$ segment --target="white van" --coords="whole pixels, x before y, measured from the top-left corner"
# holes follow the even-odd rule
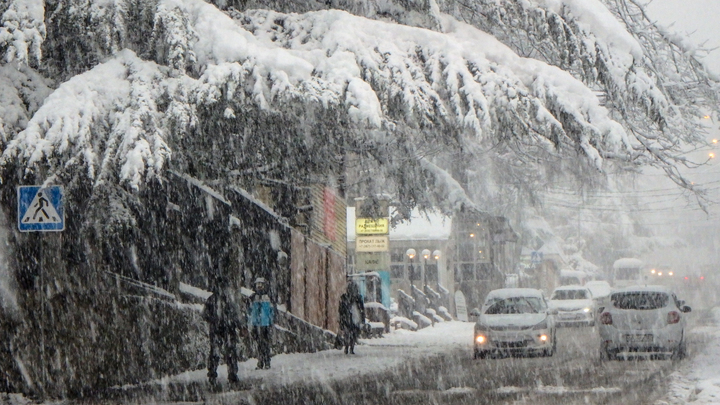
[[[641,260],[633,258],[622,258],[615,261],[613,265],[613,271],[612,280],[614,288],[621,288],[645,284],[646,280],[644,272],[644,264]]]

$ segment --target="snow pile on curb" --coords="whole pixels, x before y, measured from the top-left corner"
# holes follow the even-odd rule
[[[402,329],[394,330],[379,339],[360,339],[361,346],[355,348],[357,355],[346,355],[340,350],[329,350],[311,353],[276,354],[272,360],[272,370],[255,370],[256,361],[252,358],[239,364],[239,373],[241,380],[255,379],[255,385],[285,385],[303,381],[317,381],[324,382],[347,379],[388,370],[410,359],[424,358],[429,355],[454,353],[460,350],[466,350],[469,357],[472,349],[473,323],[453,321],[443,323],[417,331],[411,331]],[[188,371],[172,376],[168,376],[142,385],[159,385],[201,383],[207,382],[206,369]],[[219,381],[227,381],[227,365],[221,365],[218,369]]]
[[[693,329],[692,333],[706,336],[707,345],[692,360],[670,375],[670,382],[668,396],[665,400],[656,402],[656,405],[683,405],[688,404],[701,405],[720,404],[720,370],[718,366],[720,362],[720,306],[711,310],[714,325],[701,327]]]

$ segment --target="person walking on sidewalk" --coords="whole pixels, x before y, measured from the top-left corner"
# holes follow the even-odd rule
[[[249,324],[252,332],[252,337],[256,345],[258,357],[257,369],[270,369],[270,362],[271,358],[270,354],[272,338],[272,330],[274,325],[276,308],[274,299],[271,298],[266,280],[259,276],[255,281],[255,292],[250,298]]]
[[[342,336],[343,345],[345,354],[354,354],[354,347],[360,334],[361,328],[365,321],[365,313],[363,299],[356,284],[352,281],[348,283],[346,292],[341,295],[339,309],[340,332]]]
[[[235,297],[233,289],[225,285],[219,286],[215,285],[212,294],[206,301],[202,315],[204,320],[209,324],[209,332],[210,350],[208,358],[208,371],[207,375],[211,383],[215,383],[218,375],[217,369],[222,354],[228,367],[228,382],[239,382],[238,371],[238,335],[247,335],[247,329],[241,320],[244,312]]]

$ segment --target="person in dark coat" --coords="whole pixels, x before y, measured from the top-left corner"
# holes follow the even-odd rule
[[[251,329],[252,337],[256,345],[258,357],[257,369],[270,369],[272,333],[275,321],[276,305],[274,300],[270,295],[268,283],[264,278],[260,277],[255,280],[255,290],[253,294],[250,298],[249,323]]]
[[[2,299],[0,297],[0,391],[5,393],[14,392],[21,387],[22,378],[21,373],[17,366],[13,342],[22,324],[19,317],[14,313],[4,311]]]
[[[345,354],[354,354],[354,348],[360,333],[362,325],[365,323],[365,312],[363,300],[357,285],[353,282],[349,282],[347,288],[346,292],[341,295],[339,309],[339,315],[340,331],[342,338]]]
[[[209,325],[210,352],[208,358],[208,377],[211,383],[217,382],[217,369],[222,353],[228,367],[228,382],[238,382],[238,362],[239,358],[237,348],[239,335],[247,334],[242,320],[244,313],[231,288],[225,287],[213,288],[213,293],[206,301],[202,316]]]

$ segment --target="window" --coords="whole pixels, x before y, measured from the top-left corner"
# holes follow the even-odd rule
[[[546,308],[540,297],[512,297],[511,298],[499,299],[489,306],[485,313],[489,315],[512,314],[527,314],[538,313]]]
[[[405,266],[403,265],[398,265],[394,264],[390,266],[390,273],[391,278],[405,279]]]
[[[390,250],[390,261],[393,263],[404,263],[406,259],[405,252],[406,251],[400,248],[394,248]]]
[[[618,268],[617,270],[616,268],[616,273],[615,278],[619,280],[635,280],[638,278],[639,274],[639,268]]]
[[[475,276],[475,268],[474,264],[469,264],[463,263],[465,264],[461,264],[462,281],[473,281],[476,279]]]
[[[437,282],[438,280],[438,268],[437,264],[427,264],[426,267],[426,282]]]
[[[471,243],[463,243],[458,246],[458,253],[459,261],[464,262],[470,261],[474,261],[474,253],[475,247],[474,243],[470,242]]]
[[[477,266],[477,276],[476,276],[478,280],[487,280],[491,279],[492,275],[492,268],[489,264],[485,263],[478,263]]]
[[[588,299],[590,298],[588,292],[585,290],[558,290],[553,293],[552,300],[571,300]]]
[[[660,292],[629,292],[625,293],[617,293],[612,295],[611,300],[616,308],[632,310],[651,310],[666,307],[669,301],[669,297],[667,294]]]
[[[419,265],[415,265],[412,264],[408,265],[408,278],[411,280],[420,280],[421,272]]]

